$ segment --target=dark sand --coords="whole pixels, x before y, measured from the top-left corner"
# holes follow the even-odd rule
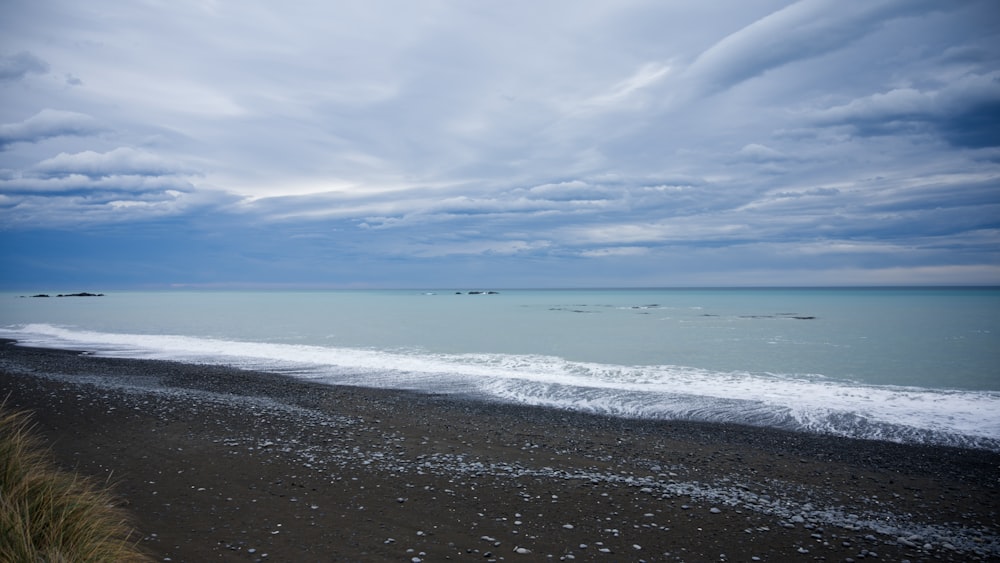
[[[60,466],[109,481],[135,518],[141,546],[162,561],[536,561],[540,560],[623,561],[983,561],[1000,559],[998,532],[1000,454],[974,450],[896,445],[727,425],[623,420],[545,409],[478,403],[449,397],[320,385],[277,375],[167,362],[99,358],[75,352],[26,348],[0,342],[0,394],[10,406],[30,409]]]

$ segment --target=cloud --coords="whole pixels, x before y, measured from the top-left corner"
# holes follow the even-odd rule
[[[707,222],[705,217],[682,217],[650,223],[634,223],[630,222],[614,223],[609,222],[601,225],[568,228],[565,240],[571,244],[611,246],[645,244],[662,244],[684,242],[702,244],[711,241],[728,241],[745,240],[753,234],[746,223],[715,219]],[[762,232],[756,232],[754,236],[760,236]]]
[[[649,247],[635,246],[623,246],[621,247],[614,247],[593,249],[580,252],[581,256],[589,258],[629,257],[642,256],[650,253]]]
[[[159,156],[146,152],[126,147],[121,147],[105,153],[90,151],[72,154],[63,153],[38,163],[32,170],[46,177],[75,175],[81,175],[93,178],[121,175],[158,176],[187,172],[178,165]]]
[[[857,3],[845,3],[834,0],[801,0],[760,19],[721,40],[699,55],[685,72],[685,79],[695,82],[698,95],[711,95],[788,64],[814,58],[841,49],[878,29],[888,21],[942,7],[939,3],[922,0],[874,0]]]
[[[43,224],[46,229],[69,229],[78,231],[102,225],[121,223],[140,224],[152,220],[184,217],[188,222],[199,213],[233,204],[232,196],[216,191],[195,188],[190,184],[172,178],[114,177],[94,181],[79,176],[45,181],[32,180],[0,182],[0,221],[7,229],[32,230]]]
[[[0,222],[7,233],[64,229],[83,234],[106,224],[126,234],[107,243],[128,245],[134,232],[158,241],[166,230],[190,232],[183,246],[214,248],[216,260],[182,266],[209,281],[220,275],[219,254],[261,275],[316,281],[315,263],[332,264],[322,275],[428,284],[462,270],[513,283],[632,284],[762,279],[787,271],[801,280],[822,279],[817,270],[864,280],[863,269],[898,267],[898,277],[921,266],[942,266],[943,276],[974,272],[974,264],[997,264],[1000,164],[996,11],[992,0],[730,1],[708,7],[692,0],[489,5],[448,0],[418,7],[407,3],[297,3],[279,8],[265,0],[114,5],[106,0],[27,2],[0,21],[0,33],[16,55],[4,58],[0,126]],[[958,260],[969,269],[944,269]]]
[[[741,148],[738,154],[740,157],[753,162],[763,163],[776,162],[787,160],[789,156],[768,146],[756,143],[752,143],[746,145]]]
[[[615,84],[607,91],[587,99],[580,104],[581,109],[588,110],[617,109],[634,98],[642,91],[650,88],[665,78],[671,72],[671,66],[657,62],[648,62],[643,64],[629,77]]]
[[[558,200],[589,199],[602,199],[606,198],[608,194],[606,190],[579,179],[558,182],[548,183],[528,188],[526,191],[530,197]]]
[[[61,153],[18,172],[0,175],[0,194],[4,195],[0,209],[0,221],[12,228],[22,228],[26,225],[45,225],[50,227],[85,226],[104,223],[137,222],[160,218],[181,216],[209,208],[217,210],[236,202],[233,196],[191,183],[192,171],[166,158],[150,152],[126,147],[121,147],[107,152],[85,151],[77,153]]]
[[[405,245],[394,250],[396,254],[426,258],[435,258],[461,256],[505,256],[532,253],[550,247],[550,242],[542,240],[474,240],[458,242],[454,241],[442,241],[438,240],[410,245]]]
[[[20,80],[29,74],[43,74],[49,72],[49,65],[45,61],[33,54],[27,51],[21,51],[12,55],[0,55],[0,82]]]
[[[464,185],[446,188],[411,189],[368,193],[361,193],[348,190],[319,194],[247,200],[241,207],[243,211],[271,221],[312,221],[340,219],[361,219],[359,225],[366,229],[407,229],[422,225],[474,221],[493,226],[519,224],[529,230],[547,229],[547,225],[558,225],[563,222],[584,222],[594,217],[607,219],[620,214],[631,214],[636,217],[684,214],[688,206],[696,205],[704,209],[710,198],[697,199],[698,192],[711,192],[701,180],[688,177],[650,177],[636,178],[619,176],[614,178],[586,177],[549,182],[529,187],[488,187]]]
[[[0,151],[15,143],[35,143],[48,139],[64,136],[90,136],[108,130],[95,119],[89,115],[77,112],[48,109],[44,109],[33,116],[21,122],[0,125]]]
[[[129,192],[138,193],[171,190],[193,191],[192,183],[183,178],[171,176],[113,175],[94,177],[78,174],[69,174],[61,176],[44,177],[20,176],[0,180],[0,192],[9,194],[18,193],[50,194],[94,192]]]
[[[848,103],[817,112],[812,118],[820,125],[840,125],[850,127],[854,134],[862,136],[907,134],[933,132],[955,146],[976,148],[1000,146],[1000,71],[984,74],[967,74],[936,89],[901,88],[856,99]]]

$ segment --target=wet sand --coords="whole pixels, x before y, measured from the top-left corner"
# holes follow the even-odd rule
[[[142,547],[160,561],[561,561],[990,561],[1000,559],[1000,453],[864,441],[731,425],[628,420],[406,392],[320,385],[280,375],[157,361],[100,358],[72,351],[30,349],[2,342],[0,346],[0,394],[10,407],[29,409],[60,466],[109,482],[133,515]]]

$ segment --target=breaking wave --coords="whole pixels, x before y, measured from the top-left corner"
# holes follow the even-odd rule
[[[354,385],[467,395],[486,399],[625,417],[736,423],[885,441],[960,446],[1000,451],[1000,392],[951,390],[869,385],[827,378],[817,374],[786,374],[739,371],[722,372],[675,365],[632,366],[577,362],[551,356],[503,354],[437,354],[424,351],[347,348],[201,338],[179,335],[155,335],[96,332],[43,324],[1,328],[0,335],[30,346],[84,350],[103,356],[172,360],[277,372],[330,384]]]

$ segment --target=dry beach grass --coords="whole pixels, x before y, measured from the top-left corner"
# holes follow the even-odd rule
[[[169,561],[557,561],[989,561],[1000,557],[998,534],[1000,453],[879,443],[726,425],[624,420],[544,409],[482,403],[450,397],[322,385],[278,375],[164,362],[100,358],[67,351],[33,349],[0,345],[0,392],[16,407],[30,409],[61,466],[101,480],[113,473],[117,493],[136,516],[144,550]]]
[[[149,561],[130,538],[133,532],[126,513],[114,505],[115,499],[105,488],[84,477],[56,468],[32,431],[27,413],[9,410],[0,404],[0,562],[134,562]]]

